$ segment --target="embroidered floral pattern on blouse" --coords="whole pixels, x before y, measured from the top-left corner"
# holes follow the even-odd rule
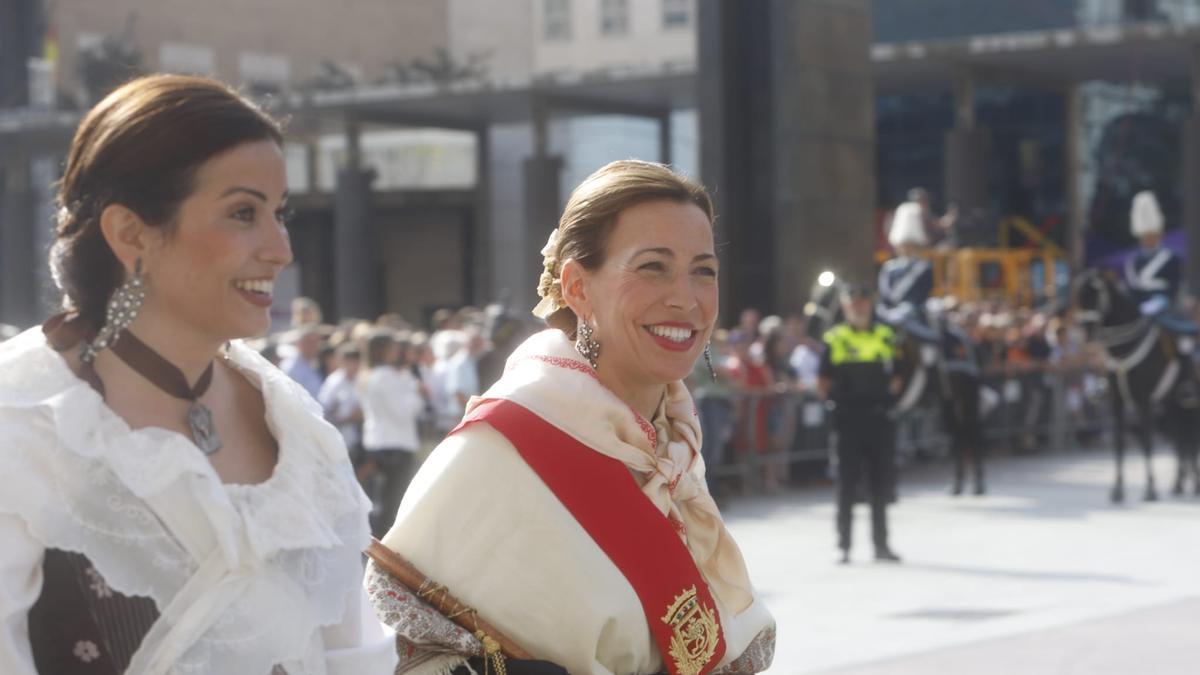
[[[589,365],[577,360],[559,357],[540,355],[536,355],[528,358],[530,358],[544,362],[554,366],[568,369],[583,373],[593,378],[598,380],[596,373]]]
[[[89,640],[76,641],[73,651],[74,655],[81,661],[85,663],[89,663],[99,658],[100,654],[99,650],[96,644]]]
[[[749,675],[767,670],[772,664],[775,652],[776,628],[774,623],[761,631],[741,655],[733,661],[716,671],[712,675]]]
[[[460,657],[464,659],[483,654],[482,644],[471,633],[456,624],[419,598],[399,581],[370,562],[365,572],[365,587],[370,601],[381,621],[395,630],[399,662],[395,672],[399,674],[429,668],[431,664],[445,665],[447,657]]]
[[[369,540],[365,498],[356,482],[340,434],[324,422],[308,394],[297,394],[283,374],[237,341],[230,350],[230,363],[262,392],[265,416],[281,450],[271,479],[255,486],[223,486],[216,475],[185,437],[152,429],[131,430],[106,407],[98,394],[71,372],[61,357],[37,336],[4,344],[0,359],[0,414],[29,418],[18,425],[0,425],[0,475],[21,475],[22,490],[0,490],[0,511],[17,514],[48,548],[76,551],[89,559],[97,574],[72,562],[73,594],[125,619],[124,598],[147,598],[152,606],[167,608],[201,565],[180,542],[193,534],[231,542],[230,556],[212,564],[206,587],[220,588],[226,564],[236,561],[247,574],[239,598],[224,598],[194,626],[173,665],[172,673],[200,675],[211,673],[268,673],[275,663],[315,659],[323,648],[321,629],[351,618],[346,609],[357,601],[362,575],[360,551]],[[140,647],[126,642],[154,648],[159,633],[144,631],[140,605],[123,636],[112,625],[57,633],[44,642],[60,657],[85,669],[122,663]],[[161,495],[172,511],[162,520],[140,495]],[[391,654],[364,650],[362,658],[383,663]],[[78,623],[104,624],[79,615]]]
[[[99,598],[111,598],[113,594],[112,590],[104,579],[94,567],[89,565],[85,570],[85,573],[88,578],[88,584],[93,593]]]

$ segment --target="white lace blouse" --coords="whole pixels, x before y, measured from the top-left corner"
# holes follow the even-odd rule
[[[288,674],[391,673],[395,659],[394,640],[380,625],[363,596],[360,552],[369,541],[368,503],[354,478],[340,434],[322,420],[320,408],[305,391],[243,344],[233,343],[228,358],[264,395],[267,422],[279,445],[278,463],[268,481],[250,486],[222,484],[209,462],[187,437],[160,428],[131,430],[47,343],[37,327],[0,346],[0,594],[0,672],[10,675],[35,674],[28,632],[28,612],[42,592],[42,558],[48,547],[84,554],[113,591],[151,597],[161,614],[130,661],[128,673],[270,673],[277,664]]]

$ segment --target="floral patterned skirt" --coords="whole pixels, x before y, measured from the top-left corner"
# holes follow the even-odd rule
[[[85,555],[48,548],[43,561],[43,587],[39,599],[29,611],[29,637],[38,673],[60,675],[117,675],[125,671],[132,656],[160,614],[150,598],[123,595],[111,589]]]

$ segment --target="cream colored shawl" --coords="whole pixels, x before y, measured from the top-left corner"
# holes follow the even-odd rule
[[[509,357],[503,377],[483,395],[468,402],[467,412],[486,399],[505,399],[521,405],[594,450],[624,463],[631,471],[647,497],[675,525],[714,595],[736,615],[748,608],[753,602],[752,590],[743,556],[727,529],[704,481],[705,468],[700,453],[701,434],[693,401],[683,382],[671,383],[652,424],[599,382],[595,373],[560,330],[549,329],[530,337]]]

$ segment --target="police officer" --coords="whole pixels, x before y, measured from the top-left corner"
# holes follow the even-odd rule
[[[1139,302],[1139,309],[1144,316],[1150,317],[1172,332],[1183,335],[1196,335],[1197,327],[1190,319],[1174,311],[1173,306],[1181,285],[1182,266],[1179,257],[1172,251],[1162,245],[1163,227],[1164,218],[1154,193],[1150,191],[1143,191],[1134,196],[1131,208],[1131,232],[1139,241],[1139,249],[1125,261],[1125,281]]]
[[[933,275],[931,265],[918,254],[927,242],[921,205],[914,202],[905,202],[896,208],[888,235],[889,244],[896,250],[897,256],[883,264],[878,279],[879,297],[877,312],[879,319],[893,328],[905,331],[925,343],[936,343],[938,339],[937,333],[926,322],[924,314],[925,304],[933,289]]]
[[[949,298],[933,299],[928,306],[931,320],[940,337],[940,355],[936,369],[940,389],[943,420],[950,437],[954,466],[954,477],[950,492],[954,497],[963,493],[966,464],[968,453],[973,465],[974,494],[983,495],[986,491],[984,479],[985,459],[980,427],[979,399],[980,395],[980,366],[972,340],[950,319],[954,301]]]
[[[868,481],[876,561],[899,562],[900,558],[889,548],[886,509],[893,485],[894,455],[894,425],[888,414],[899,383],[893,372],[895,336],[891,328],[873,320],[870,290],[866,286],[847,285],[842,288],[841,302],[846,321],[833,327],[824,335],[825,349],[819,371],[819,387],[823,395],[834,404],[834,428],[837,433],[838,473],[836,525],[842,564],[850,561],[852,509],[859,484],[864,475]]]

